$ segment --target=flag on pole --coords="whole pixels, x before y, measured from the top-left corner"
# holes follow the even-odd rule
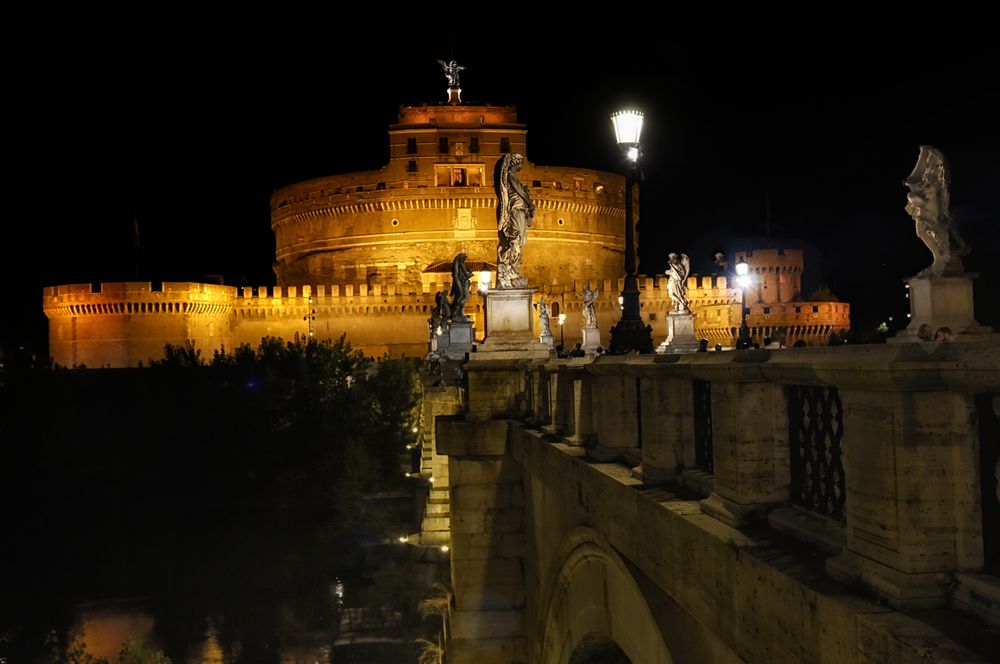
[[[136,214],[134,214],[133,219],[133,269],[134,277],[138,280],[138,265],[139,257],[138,259],[139,245],[139,228]]]

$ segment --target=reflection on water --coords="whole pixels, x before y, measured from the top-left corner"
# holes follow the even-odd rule
[[[328,541],[314,531],[253,521],[207,531],[196,523],[186,528],[173,524],[165,531],[162,523],[118,533],[53,530],[53,542],[42,541],[35,554],[18,561],[23,572],[11,586],[5,613],[0,614],[0,661],[45,664],[65,664],[65,653],[84,644],[87,654],[117,664],[124,646],[139,658],[127,661],[180,664],[225,663],[281,664],[415,662],[419,650],[418,639],[428,637],[428,626],[416,611],[417,602],[428,595],[431,582],[448,572],[443,565],[409,560],[412,547],[366,539],[347,557],[343,540]],[[62,655],[39,657],[52,630]],[[54,540],[83,543],[67,558]],[[112,546],[91,547],[90,542],[112,542]]]
[[[198,652],[188,658],[188,664],[223,664],[225,660],[223,652],[218,636],[216,628],[210,623],[205,635],[205,640]]]
[[[164,652],[154,633],[154,618],[143,610],[124,604],[120,606],[84,607],[79,609],[70,631],[74,644],[83,643],[86,654],[113,662],[117,661],[124,643],[135,643],[141,651],[154,654]],[[200,643],[194,643],[184,662],[188,664],[223,664],[242,660],[239,641],[233,642],[227,652],[220,640],[219,632],[214,620],[209,619]],[[278,656],[281,664],[325,664],[331,662],[332,648],[327,644],[289,643],[281,646]],[[289,620],[293,619],[292,613],[285,613]]]
[[[247,634],[237,627],[230,630],[224,617],[217,615],[200,619],[204,629],[186,632],[183,638],[175,642],[165,642],[164,635],[178,635],[177,625],[159,625],[147,605],[156,605],[155,598],[81,605],[72,610],[66,641],[69,650],[75,649],[108,662],[117,662],[125,644],[144,662],[160,662],[167,656],[173,664],[229,664],[235,662],[274,662],[282,664],[329,664],[333,662],[392,662],[415,661],[417,649],[415,635],[407,628],[405,616],[399,611],[344,606],[345,584],[338,578],[329,584],[328,596],[335,611],[332,625],[302,623],[301,609],[288,602],[259,607],[262,613],[271,613],[275,618],[271,634]]]
[[[125,642],[133,639],[149,645],[153,645],[153,632],[154,618],[141,610],[106,608],[81,608],[77,614],[70,630],[76,641],[81,641],[86,644],[86,651],[93,656],[115,661]]]

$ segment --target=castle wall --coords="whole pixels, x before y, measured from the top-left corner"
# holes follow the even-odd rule
[[[383,190],[370,181],[363,192],[330,193],[352,188],[342,182],[354,180],[358,174],[315,180],[278,191],[272,201],[272,225],[276,239],[276,274],[280,284],[319,282],[343,283],[354,281],[414,282],[427,266],[448,261],[462,251],[473,261],[496,264],[496,198],[492,186],[493,161],[486,165],[487,181],[480,187],[397,187],[390,181]],[[520,175],[536,203],[536,214],[525,254],[524,270],[532,282],[551,284],[586,278],[619,277],[624,261],[624,201],[620,176],[581,169],[563,169],[526,164]]]
[[[787,347],[800,339],[811,346],[825,345],[831,333],[850,330],[850,304],[838,302],[787,302],[748,305],[750,312],[748,318],[752,340],[763,346],[765,338],[782,332]],[[728,287],[726,276],[689,276],[687,295],[690,307],[695,316],[695,333],[697,337],[708,339],[711,347],[718,343],[727,348],[734,345],[740,323],[740,289]],[[667,318],[672,306],[667,285],[667,277],[639,277],[641,316],[651,327],[655,346],[667,337]],[[544,295],[548,301],[558,303],[553,309],[552,330],[558,344],[560,337],[557,313],[567,313],[564,332],[566,346],[570,348],[580,340],[582,289],[588,282],[573,282],[570,288],[542,288],[536,298]],[[606,348],[610,342],[610,328],[621,318],[617,299],[624,287],[624,280],[589,281],[591,288],[601,289],[595,308],[601,333],[601,342]]]
[[[748,263],[750,274],[755,277],[753,286],[747,289],[747,306],[761,302],[767,303],[780,302],[784,303],[802,299],[801,288],[801,277],[804,266],[802,251],[797,249],[760,249],[735,253],[735,263],[744,260]]]
[[[107,283],[95,291],[90,284],[59,286],[44,289],[44,310],[50,321],[50,355],[58,364],[123,367],[162,358],[163,346],[193,339],[207,361],[218,348],[232,349],[243,343],[256,347],[265,335],[292,340],[296,335],[307,336],[311,330],[317,339],[336,339],[344,333],[353,346],[376,358],[382,355],[420,357],[427,353],[428,321],[437,291],[450,291],[450,280],[420,284],[364,283],[246,288],[190,283],[165,283],[157,291],[148,283]],[[751,305],[748,321],[753,339],[763,345],[764,337],[784,332],[786,346],[802,338],[810,345],[824,345],[831,333],[850,329],[849,304],[836,302],[794,302]],[[732,346],[740,324],[739,290],[727,287],[725,277],[717,276],[689,277],[687,294],[695,317],[695,335],[726,347]],[[573,281],[566,285],[540,285],[534,302],[544,296],[552,305],[551,327],[557,344],[563,342],[568,349],[581,340],[581,292],[587,281]],[[643,277],[639,279],[641,315],[652,327],[655,344],[667,336],[667,316],[671,307],[666,277]],[[618,297],[624,285],[621,279],[588,282],[601,291],[595,306],[603,346],[609,346],[611,327],[620,319]],[[464,309],[474,324],[478,340],[483,337],[482,297],[474,291]],[[558,324],[558,313],[567,314],[563,329]],[[536,317],[536,334],[541,332]]]
[[[195,339],[207,360],[215,349],[247,343],[255,347],[265,335],[286,338],[311,334],[320,339],[335,339],[344,333],[352,344],[369,355],[422,356],[427,352],[428,322],[436,291],[449,291],[452,258],[464,251],[470,263],[495,267],[497,240],[494,168],[505,153],[526,154],[526,127],[518,122],[514,107],[427,104],[400,108],[399,122],[389,128],[389,161],[383,168],[308,180],[279,189],[271,198],[271,216],[276,245],[277,287],[252,289],[189,283],[166,283],[155,291],[149,283],[104,284],[95,292],[89,284],[45,288],[44,307],[50,322],[50,350],[55,361],[62,365],[129,366],[162,356],[163,346]],[[537,210],[524,252],[523,269],[531,284],[553,304],[552,333],[569,348],[581,340],[580,290],[587,281],[602,292],[595,306],[603,346],[609,346],[610,330],[620,317],[619,295],[623,289],[625,184],[622,175],[588,169],[537,165],[525,160],[518,177],[530,192]],[[787,345],[801,338],[813,345],[824,343],[831,332],[849,329],[849,306],[842,303],[801,303],[802,251],[758,250],[735,255],[746,259],[757,282],[747,292],[751,333],[756,341],[783,329]],[[732,346],[741,320],[740,292],[715,276],[690,278],[688,294],[698,336],[718,345]],[[663,276],[640,278],[641,312],[657,344],[666,337],[670,299]],[[475,325],[477,340],[484,335],[483,298],[474,292],[464,309]],[[568,316],[562,329],[557,323],[560,311]]]
[[[495,264],[497,239],[494,171],[497,163],[506,153],[526,154],[526,127],[518,122],[514,107],[427,104],[400,108],[399,123],[389,127],[389,162],[378,170],[331,176],[291,185],[276,191],[271,200],[272,227],[276,240],[275,271],[279,285],[307,283],[421,283],[421,275],[428,267],[450,262],[461,251],[473,262]],[[530,241],[525,248],[524,270],[532,284],[557,285],[588,278],[618,278],[624,262],[624,182],[621,176],[596,170],[535,165],[526,160],[518,176],[531,193],[537,209]]]
[[[90,284],[57,286],[44,289],[43,300],[44,311],[49,320],[50,357],[62,366],[113,367],[135,366],[162,357],[165,343],[178,344],[195,338],[205,357],[230,342],[230,319],[235,288],[206,284],[164,282],[158,290],[149,283],[103,283],[96,292]]]
[[[295,287],[244,288],[234,303],[232,322],[232,336],[234,344],[247,343],[255,347],[263,336],[277,336],[289,340],[296,335],[307,336],[310,331],[310,315],[315,315],[311,328],[315,337],[321,340],[336,339],[345,333],[352,346],[375,358],[383,355],[421,357],[427,353],[428,328],[427,323],[434,300],[433,291],[397,293],[394,285],[376,284],[370,288],[365,284],[350,284],[345,286],[327,285]]]

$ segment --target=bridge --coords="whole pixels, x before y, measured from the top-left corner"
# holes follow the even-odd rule
[[[453,599],[447,651],[449,663],[714,662],[993,662],[1000,651],[1000,494],[996,488],[1000,450],[1000,344],[956,342],[560,359],[535,350],[470,353],[458,385],[431,387],[424,415],[428,470],[433,468],[436,535],[450,540]]]

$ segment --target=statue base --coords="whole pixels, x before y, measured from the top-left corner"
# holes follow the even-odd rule
[[[694,315],[689,313],[671,313],[667,316],[668,328],[668,335],[665,341],[656,348],[656,353],[685,353],[696,352],[699,346],[699,342],[694,333]]]
[[[651,328],[640,319],[630,319],[622,318],[611,330],[611,339],[609,352],[615,354],[623,354],[633,351],[641,353],[653,353],[653,346],[651,332]]]
[[[910,318],[909,326],[887,341],[894,343],[932,341],[934,333],[941,327],[948,327],[954,335],[954,341],[976,341],[989,339],[993,333],[991,328],[980,324],[974,319],[973,302],[973,279],[979,275],[968,273],[960,276],[916,276],[903,281],[909,286]],[[921,339],[920,330],[925,325],[925,337]]]
[[[596,327],[591,328],[586,327],[581,328],[582,336],[582,349],[589,355],[596,354],[597,348],[601,346],[600,330]]]
[[[449,336],[446,328],[442,326],[440,334],[435,331],[429,342],[430,350],[431,355],[432,353],[442,354],[446,352],[449,345]]]
[[[471,321],[458,322],[454,321],[450,325],[448,331],[440,336],[448,335],[448,346],[444,349],[443,354],[451,359],[460,359],[473,350],[474,329]]]
[[[553,339],[554,341],[553,335],[549,334],[543,334],[539,336],[539,342],[551,348],[553,347]]]
[[[447,93],[448,91],[448,103],[454,105],[461,104],[461,88],[453,88],[449,87]]]
[[[534,311],[531,300],[536,289],[528,288],[498,288],[488,290],[485,295],[486,299],[486,328],[484,342],[478,346],[477,352],[520,351],[550,351],[551,347],[536,340],[534,329]]]

